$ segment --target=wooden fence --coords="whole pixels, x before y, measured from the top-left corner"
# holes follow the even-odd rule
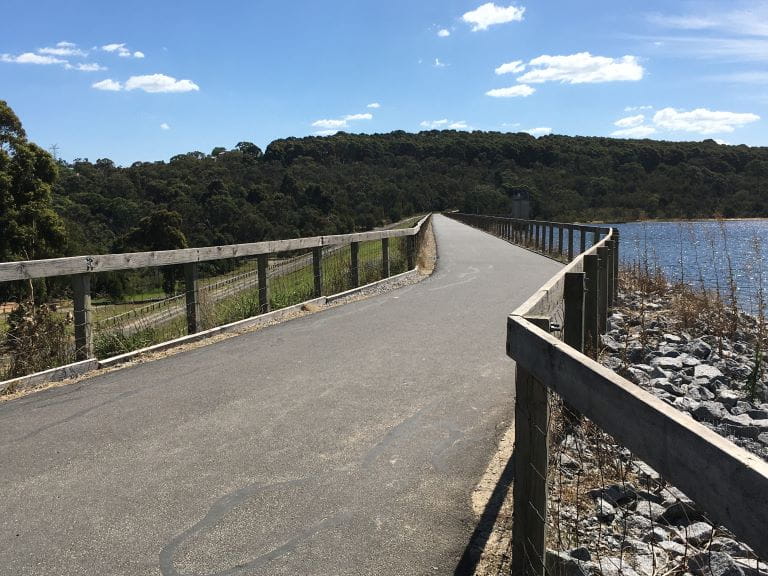
[[[606,330],[607,313],[617,292],[618,239],[617,230],[548,222],[531,222],[495,217],[447,214],[510,241],[570,262],[508,317],[507,354],[516,361],[515,464],[512,575],[544,574],[547,517],[548,439],[546,432],[549,428],[548,389],[556,393],[567,403],[658,471],[666,479],[693,499],[715,522],[725,526],[763,558],[768,558],[768,463],[731,442],[590,358],[599,350],[599,335]],[[572,230],[580,230],[582,239],[592,234],[593,244],[589,249],[582,242],[579,256],[575,258],[572,250],[563,251],[563,237],[572,245]],[[562,310],[563,326],[552,326],[552,318]],[[556,339],[550,332],[554,327],[562,330],[563,340]],[[559,232],[560,243],[553,242],[553,233]]]
[[[0,263],[0,282],[5,282],[70,275],[73,292],[76,359],[83,360],[94,357],[93,338],[93,319],[90,288],[92,273],[132,270],[143,268],[173,265],[184,265],[187,330],[190,334],[198,332],[201,328],[200,302],[198,284],[198,264],[202,262],[256,256],[260,313],[269,312],[268,260],[271,255],[300,250],[313,250],[311,255],[314,283],[314,297],[323,297],[323,248],[350,245],[351,261],[350,272],[352,287],[360,286],[359,249],[361,242],[380,241],[382,256],[382,278],[390,277],[389,241],[393,238],[405,238],[407,270],[415,269],[417,252],[430,215],[426,215],[412,228],[394,229],[350,234],[311,237],[243,244],[161,251],[80,256],[40,260]]]

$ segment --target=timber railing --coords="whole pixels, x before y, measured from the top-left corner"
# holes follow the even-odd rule
[[[617,274],[619,238],[616,229],[451,213],[447,215],[512,242],[564,260],[567,264],[507,318],[507,354],[516,361],[516,388],[512,548],[512,575],[552,573],[552,566],[547,564],[547,486],[552,483],[550,451],[550,393],[554,393],[575,413],[585,417],[653,468],[666,481],[683,491],[714,523],[723,525],[764,559],[768,557],[768,463],[740,447],[595,361],[602,334],[606,332],[608,312],[618,292]],[[574,231],[581,233],[580,252],[576,257],[572,248]]]
[[[98,326],[91,300],[91,280],[94,274],[105,272],[128,271],[167,266],[183,266],[186,333],[193,334],[202,331],[201,292],[214,287],[213,296],[228,295],[234,290],[225,286],[229,281],[201,285],[198,267],[203,263],[231,259],[241,263],[245,259],[256,259],[254,271],[236,276],[239,282],[246,276],[245,288],[251,286],[258,289],[258,314],[269,313],[271,284],[306,269],[308,285],[301,293],[316,299],[358,287],[375,279],[392,277],[394,265],[391,257],[394,253],[407,271],[415,269],[420,246],[428,227],[430,215],[426,215],[411,227],[348,234],[298,238],[242,244],[160,251],[79,256],[51,259],[0,263],[0,283],[65,276],[70,276],[73,298],[74,358],[80,362],[94,357],[94,326]],[[159,321],[170,315],[165,311],[156,312],[151,304],[143,312],[157,315]],[[344,257],[343,270],[337,265],[332,269],[327,269],[329,263]],[[136,318],[138,312],[131,311],[123,315],[128,319]],[[325,278],[326,274],[344,278]],[[108,318],[103,325],[113,324]]]

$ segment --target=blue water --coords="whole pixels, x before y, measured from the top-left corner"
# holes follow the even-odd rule
[[[737,288],[737,297],[742,308],[749,313],[756,313],[756,295],[760,284],[768,296],[768,220],[755,220],[743,221],[731,220],[722,222],[710,221],[672,222],[641,222],[610,225],[618,228],[620,235],[620,257],[623,264],[647,264],[652,268],[656,266],[662,269],[671,282],[684,282],[693,286],[714,289],[719,285],[722,294],[728,294],[729,260]]]

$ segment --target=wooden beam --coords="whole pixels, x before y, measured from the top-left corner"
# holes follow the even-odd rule
[[[390,263],[389,240],[388,238],[384,238],[381,240],[382,260],[382,278],[386,278],[390,277],[391,273]]]
[[[584,310],[584,325],[585,335],[584,348],[585,352],[591,356],[595,356],[599,348],[599,329],[598,331],[599,317],[598,309],[599,303],[599,257],[595,254],[588,254],[583,257],[584,265],[586,292]]]
[[[259,310],[260,314],[268,313],[270,310],[269,287],[268,278],[268,254],[262,254],[257,256],[257,276],[258,284]]]
[[[356,288],[360,285],[359,264],[359,242],[352,242],[350,245],[350,279],[352,288]]]
[[[80,274],[72,276],[71,281],[73,292],[73,303],[74,307],[73,316],[75,336],[75,356],[78,361],[86,360],[94,357],[93,337],[92,328],[92,312],[90,286],[90,274]]]
[[[544,568],[547,515],[547,490],[549,413],[548,390],[518,363],[516,369],[515,435],[514,454],[515,471],[513,491],[512,568],[511,573],[517,575],[544,576]],[[549,317],[529,319],[543,330],[549,330]]]
[[[186,315],[187,325],[187,334],[194,334],[200,331],[202,327],[200,308],[198,284],[198,269],[196,263],[186,263],[184,266],[185,290]]]
[[[315,247],[313,250],[313,267],[314,289],[314,297],[319,299],[323,294],[323,270],[322,259],[323,261],[322,247]]]
[[[768,463],[732,443],[681,412],[556,339],[519,316],[510,316],[508,320],[507,352],[527,371],[652,467],[706,510],[712,520],[729,528],[736,536],[754,549],[758,556],[768,559],[768,540],[765,536],[768,517]]]

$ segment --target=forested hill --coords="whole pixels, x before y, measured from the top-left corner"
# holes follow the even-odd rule
[[[354,229],[365,229],[415,213],[452,208],[479,213],[505,213],[510,197],[523,191],[531,196],[534,217],[561,220],[599,220],[708,217],[719,213],[727,217],[766,216],[768,208],[768,149],[720,145],[712,141],[685,143],[557,136],[535,138],[526,134],[438,131],[415,134],[398,131],[388,134],[366,135],[339,134],[329,137],[288,138],[271,143],[265,152],[245,141],[230,150],[215,148],[210,154],[193,152],[172,157],[168,162],[141,162],[122,169],[106,159],[59,164],[59,175],[53,189],[54,208],[66,225],[68,254],[133,249],[154,249],[255,241],[274,238],[348,232]]]

